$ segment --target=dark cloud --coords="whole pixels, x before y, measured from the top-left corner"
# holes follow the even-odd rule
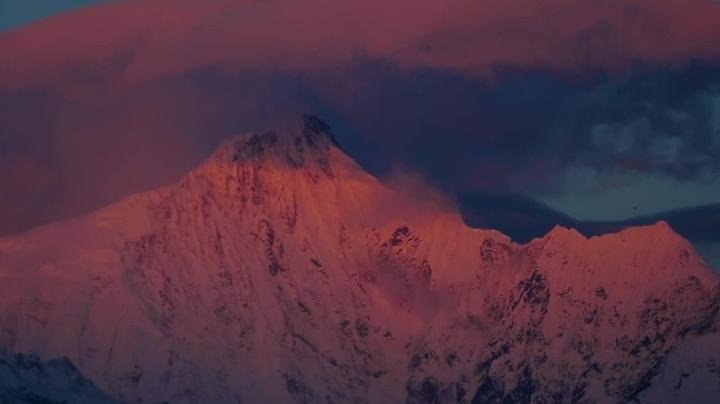
[[[480,189],[553,194],[564,191],[563,173],[570,168],[581,167],[597,171],[600,181],[611,187],[612,174],[619,172],[660,175],[680,180],[702,182],[716,178],[720,167],[720,69],[698,65],[677,69],[660,68],[640,70],[621,77],[591,77],[581,82],[544,72],[517,70],[499,74],[493,85],[438,71],[423,71],[410,74],[394,72],[363,77],[364,90],[344,103],[331,98],[327,102],[362,136],[348,140],[363,162],[374,170],[382,171],[399,160],[405,165],[429,172],[430,179],[454,189]]]
[[[0,35],[0,171],[18,174],[0,176],[0,233],[14,232],[51,220],[86,211],[130,193],[172,182],[206,156],[225,137],[236,132],[272,127],[289,115],[309,110],[329,120],[345,149],[373,172],[383,175],[398,165],[420,173],[445,190],[492,190],[496,192],[559,192],[564,185],[557,180],[571,164],[583,164],[599,171],[612,167],[657,172],[694,181],[716,168],[718,118],[713,89],[720,83],[717,69],[720,7],[702,0],[679,3],[671,0],[613,1],[428,2],[419,8],[416,2],[245,1],[143,0],[121,1],[65,15]]]
[[[643,74],[621,82],[607,83],[586,94],[585,100],[579,100],[584,112],[566,121],[572,130],[580,133],[582,152],[576,157],[586,165],[601,168],[620,166],[630,171],[661,173],[675,178],[708,179],[717,177],[720,161],[720,74],[716,68],[695,66],[679,70],[669,70]]]
[[[139,1],[118,1],[70,14],[6,34],[0,40],[0,50],[13,61],[0,67],[0,87],[19,87],[51,81],[78,70],[89,70],[99,77],[117,74],[113,84],[131,84],[163,76],[178,75],[208,67],[239,71],[310,72],[353,63],[360,59],[385,61],[401,69],[427,68],[490,77],[498,67],[535,68],[566,72],[601,71],[622,72],[638,63],[681,64],[694,59],[718,61],[720,33],[716,23],[720,16],[720,7],[709,1],[639,0],[629,3],[623,0],[565,0],[550,2],[527,0],[508,2],[502,0],[426,2],[419,7],[416,1],[345,1],[313,0],[302,2],[217,0],[202,2],[191,0],[143,0]]]

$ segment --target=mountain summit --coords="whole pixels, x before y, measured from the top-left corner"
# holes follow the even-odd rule
[[[698,397],[694,386],[702,382],[707,394],[717,394],[720,350],[711,348],[699,357],[693,347],[717,339],[720,292],[717,281],[689,244],[663,223],[589,239],[574,230],[557,227],[544,237],[520,246],[496,231],[468,228],[457,214],[389,188],[364,171],[337,146],[327,125],[316,117],[306,116],[288,130],[243,135],[226,142],[205,162],[176,185],[130,197],[84,217],[43,226],[25,234],[0,240],[0,353],[33,353],[43,358],[66,357],[114,399],[132,402],[525,402],[672,401]]]

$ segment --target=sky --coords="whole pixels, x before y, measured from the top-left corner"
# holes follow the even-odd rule
[[[80,7],[102,2],[104,0],[0,0],[0,31],[7,30],[62,12],[67,12]]]
[[[172,183],[208,155],[221,140],[240,131],[263,130],[302,112],[316,113],[331,124],[341,145],[364,167],[381,178],[400,169],[413,172],[452,195],[485,194],[529,199],[579,221],[616,221],[720,203],[720,5],[710,0],[637,0],[477,1],[417,2],[347,1],[144,0],[110,1],[87,7],[93,1],[47,0],[0,0],[0,113],[0,234],[19,232],[45,222],[80,214],[128,194]]]

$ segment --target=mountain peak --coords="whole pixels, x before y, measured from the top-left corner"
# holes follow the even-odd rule
[[[668,222],[664,220],[660,220],[654,224],[649,226],[648,227],[657,231],[662,232],[669,232],[675,234],[675,232],[671,227]]]
[[[624,229],[618,234],[620,234],[643,239],[670,240],[687,244],[688,242],[672,228],[668,222],[664,220],[660,220],[654,224],[642,226],[635,226]]]
[[[370,195],[378,192],[369,190],[377,188],[377,181],[363,170],[337,146],[329,127],[323,120],[311,115],[303,115],[289,124],[277,126],[275,130],[238,135],[227,140],[201,165],[187,174],[175,189],[175,193],[189,199],[191,203],[204,202],[208,195],[222,195],[216,201],[226,208],[238,205],[244,208],[251,205],[275,212],[290,210],[295,211],[301,205],[313,206],[317,203],[325,204],[335,200],[344,188],[348,194],[360,188],[367,188]]]
[[[301,118],[302,120],[302,132],[305,137],[308,144],[315,144],[318,142],[326,142],[328,141],[338,149],[342,149],[336,140],[329,125],[317,116],[310,114],[302,114]]]
[[[576,229],[571,227],[565,227],[560,225],[556,225],[544,236],[547,238],[562,238],[564,239],[569,238],[573,238],[586,239],[586,237]]]
[[[328,124],[315,115],[304,114],[280,130],[272,130],[260,133],[248,133],[237,136],[225,141],[212,155],[211,160],[224,163],[238,163],[248,160],[262,159],[269,155],[277,154],[281,156],[298,157],[308,153],[323,154],[332,148],[341,149],[334,137]]]

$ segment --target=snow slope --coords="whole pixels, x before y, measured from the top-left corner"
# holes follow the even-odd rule
[[[298,124],[275,132],[243,135],[225,143],[203,164],[174,186],[136,195],[82,218],[44,226],[25,234],[0,240],[0,352],[31,352],[44,358],[66,356],[104,391],[123,401],[164,402],[482,402],[506,400],[523,402],[672,401],[698,391],[674,388],[675,397],[662,391],[686,362],[701,385],[709,377],[689,352],[718,331],[719,282],[687,242],[662,223],[589,239],[572,230],[558,227],[542,238],[520,246],[496,231],[468,228],[457,213],[390,189],[365,172],[335,144],[327,124],[306,115]]]

